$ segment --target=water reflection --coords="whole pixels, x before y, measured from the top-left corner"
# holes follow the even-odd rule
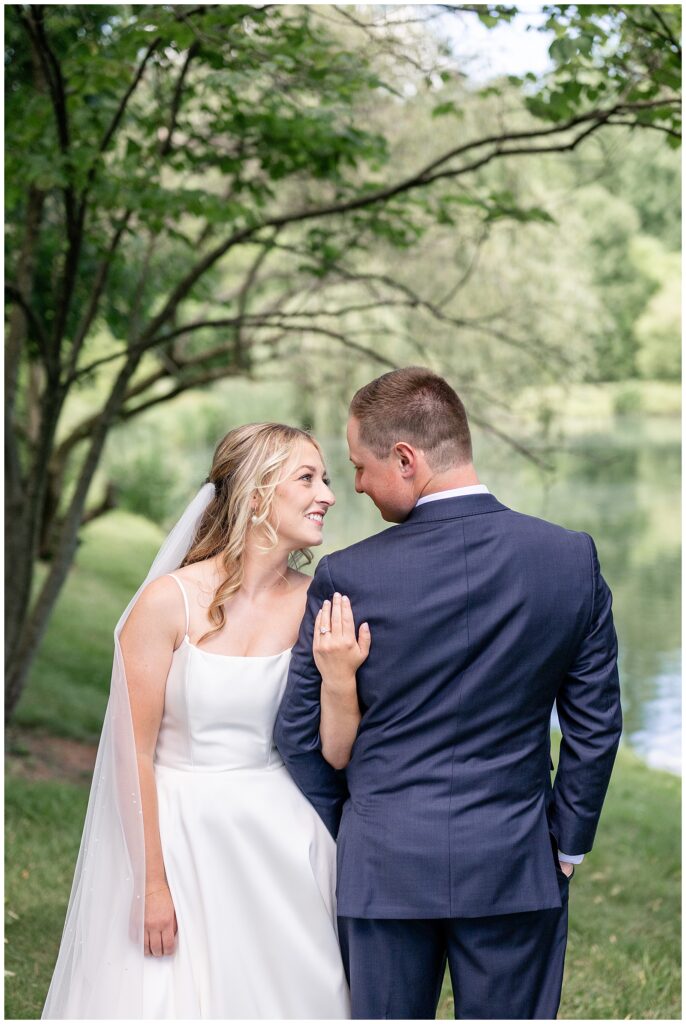
[[[476,462],[480,477],[504,504],[526,513],[555,521],[572,529],[587,531],[595,538],[603,574],[613,592],[615,621],[620,643],[620,666],[625,724],[624,741],[636,749],[650,764],[680,772],[681,685],[680,680],[680,449],[673,423],[644,428],[626,421],[611,433],[590,432],[580,434],[561,451],[547,454],[550,470],[543,470],[484,437],[475,436]],[[323,441],[338,503],[327,519],[326,543],[317,556],[352,543],[387,527],[368,498],[354,493],[352,470],[344,443],[337,439]]]
[[[676,651],[664,657],[665,671],[654,679],[654,695],[645,700],[640,711],[645,726],[628,735],[628,741],[646,760],[651,766],[668,770],[679,774],[681,770],[681,708],[680,651]]]

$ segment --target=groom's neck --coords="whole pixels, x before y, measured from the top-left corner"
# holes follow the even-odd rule
[[[468,463],[439,473],[434,473],[426,480],[416,496],[415,500],[442,491],[479,484],[480,480],[472,463]]]

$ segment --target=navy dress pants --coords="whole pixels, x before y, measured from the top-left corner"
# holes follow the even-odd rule
[[[435,1019],[447,959],[452,983],[456,1019],[555,1019],[559,1007],[567,937],[569,879],[558,869],[562,908],[486,917],[410,920],[339,917],[339,936],[345,969],[351,991],[353,1019]]]

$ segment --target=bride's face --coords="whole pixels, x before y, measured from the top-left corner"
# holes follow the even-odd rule
[[[276,488],[273,506],[273,522],[277,527],[279,538],[292,550],[321,544],[323,539],[324,519],[329,508],[336,502],[319,452],[315,446],[304,441],[294,451],[284,469],[282,482]]]

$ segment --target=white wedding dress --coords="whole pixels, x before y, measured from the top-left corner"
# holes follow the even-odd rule
[[[191,644],[188,634],[188,598],[179,578],[171,574],[181,589],[186,609],[186,636],[174,654],[167,681],[164,710],[155,753],[160,832],[165,868],[177,918],[177,948],[171,956],[144,958],[143,1003],[145,1018],[349,1019],[349,996],[336,934],[335,879],[335,844],[322,821],[290,777],[272,741],[274,721],[287,678],[290,650],[265,658],[216,655]]]

